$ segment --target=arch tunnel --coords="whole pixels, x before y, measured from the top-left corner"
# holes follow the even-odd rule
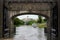
[[[10,21],[11,20],[12,15],[14,15],[15,13],[11,15],[9,15],[8,10],[6,10],[6,8],[4,8],[5,9],[5,11],[4,11],[4,18],[3,19],[4,19],[3,28],[7,27],[9,30],[8,31],[9,32],[8,35],[9,35],[9,37],[13,36],[12,30],[13,28],[11,27],[12,24],[11,23],[12,23],[12,21]],[[49,37],[49,39],[51,39],[52,40],[55,39],[52,36],[53,36],[54,33],[52,34],[52,36],[51,35],[52,32],[51,32],[51,29],[56,29],[54,27],[52,28],[52,27],[50,27],[52,25],[50,23],[51,22],[51,18],[50,17],[51,17],[51,14],[50,14],[50,17],[49,17],[50,19],[49,20],[50,22],[48,22],[49,23],[48,27],[49,26],[48,29],[50,29],[48,30],[48,37]],[[58,15],[55,14],[55,16],[54,17]],[[5,22],[6,21],[8,20],[8,22]],[[54,10],[57,10],[57,9],[54,9]],[[49,16],[48,14],[45,14]],[[29,10],[31,10],[30,8]],[[40,11],[39,13],[41,13]],[[4,23],[6,23],[5,25]],[[11,16],[9,17],[9,16]],[[56,8],[57,8],[57,7]],[[29,12],[30,12],[30,11]],[[32,13],[33,13],[33,12]],[[36,13],[36,12],[35,13]],[[47,13],[47,12],[46,13]],[[54,13],[54,12],[53,13]],[[56,13],[57,13],[57,12]],[[54,15],[54,14],[53,15]],[[46,16],[47,17],[47,16]],[[6,17],[6,18],[5,17]],[[5,19],[4,18],[5,18]],[[53,18],[52,18],[53,19]],[[9,24],[8,23],[9,23]],[[7,25],[8,24],[8,25]],[[11,30],[10,29],[11,29]],[[3,30],[4,31],[4,30]],[[5,36],[6,37],[6,36]],[[8,37],[8,36],[7,37]],[[55,37],[55,36],[54,36]],[[52,38],[51,38],[52,37]]]

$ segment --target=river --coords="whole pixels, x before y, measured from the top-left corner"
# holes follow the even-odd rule
[[[44,32],[44,28],[39,28],[37,27],[35,28],[31,26],[23,25],[25,26],[16,27],[16,35],[15,35],[13,40],[47,40],[47,39]]]

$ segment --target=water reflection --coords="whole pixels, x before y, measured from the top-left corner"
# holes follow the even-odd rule
[[[14,40],[47,40],[47,39],[44,33],[44,28],[39,28],[37,27],[35,28],[31,26],[24,25],[24,26],[17,27],[16,30],[16,34],[14,38]]]

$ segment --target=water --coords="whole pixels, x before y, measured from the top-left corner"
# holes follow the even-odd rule
[[[17,27],[16,30],[16,34],[14,38],[14,40],[47,40],[45,35],[44,32],[44,28],[36,28],[38,27],[35,28],[31,26],[27,26],[25,25],[23,26]]]

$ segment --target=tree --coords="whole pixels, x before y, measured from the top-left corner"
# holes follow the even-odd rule
[[[40,23],[42,23],[42,17],[40,16],[37,17],[39,18],[37,22]]]
[[[44,21],[45,22],[48,20],[45,18]]]
[[[13,18],[14,24],[15,26],[19,26],[24,24],[24,21],[20,20],[20,19],[15,17],[14,20]]]
[[[28,25],[32,25],[34,23],[38,23],[34,20],[29,20],[31,21],[27,22]]]

